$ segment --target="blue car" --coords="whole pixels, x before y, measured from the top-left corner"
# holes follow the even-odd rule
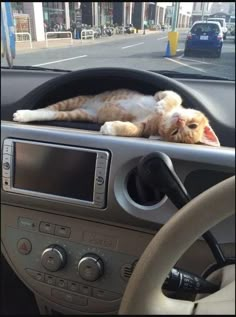
[[[211,21],[212,22],[197,21],[192,26],[186,40],[185,45],[184,55],[189,56],[193,52],[202,52],[213,53],[215,57],[220,57],[223,43],[223,32],[220,23]]]

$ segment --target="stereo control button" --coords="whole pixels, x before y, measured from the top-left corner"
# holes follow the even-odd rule
[[[108,161],[106,160],[101,160],[101,159],[97,161],[96,167],[99,168],[105,169],[107,167]]]
[[[67,289],[67,281],[63,279],[59,278],[57,278],[56,281],[56,285],[61,288]]]
[[[98,185],[103,185],[104,183],[104,178],[102,176],[98,176],[96,179],[97,186]]]
[[[100,160],[108,160],[109,156],[109,154],[108,153],[104,153],[100,152],[98,153],[97,154],[97,159]]]
[[[26,269],[26,271],[30,276],[36,280],[41,281],[39,282],[43,282],[44,280],[44,274],[41,272],[36,271],[31,269]]]
[[[82,306],[86,306],[88,303],[88,302],[87,298],[77,295],[76,295],[62,291],[56,289],[52,289],[51,293],[53,297],[54,297],[61,300],[65,301],[69,303]]]
[[[103,168],[97,168],[96,170],[96,174],[97,178],[100,177],[105,178],[105,176],[106,170]]]
[[[8,170],[10,169],[10,163],[8,162],[4,162],[3,165],[3,169]]]
[[[100,203],[102,203],[104,200],[104,194],[97,193],[96,192],[94,196],[96,196],[94,198],[95,202]]]
[[[117,293],[111,292],[105,290],[94,288],[93,289],[93,297],[103,300],[111,301],[114,300],[120,299],[122,296],[121,295]]]
[[[54,234],[55,229],[55,225],[50,223],[44,222],[40,222],[40,226],[39,231],[44,233],[53,234]]]
[[[82,285],[80,283],[79,288],[79,293],[80,293],[87,296],[91,296],[92,290],[90,286]]]
[[[3,190],[8,191],[10,191],[10,178],[3,177],[2,180],[2,182]]]
[[[56,225],[55,231],[55,235],[66,238],[69,238],[71,233],[71,229],[69,227],[59,226],[61,225]]]
[[[9,163],[10,165],[11,160],[11,156],[8,154],[3,154],[3,166],[4,164],[5,163]]]
[[[3,155],[2,168],[3,166],[2,172],[2,176],[5,177],[9,178],[10,176],[10,168],[11,160],[11,156],[7,154],[5,154]]]
[[[3,149],[3,153],[6,154],[7,154],[11,155],[12,153],[12,146],[4,145]]]
[[[5,139],[4,142],[4,146],[12,146],[12,144],[13,144],[11,139]]]
[[[68,290],[76,292],[80,291],[79,290],[79,283],[73,282],[72,281],[68,281]]]
[[[56,278],[54,276],[48,275],[46,273],[45,278],[45,282],[50,285],[55,285],[56,283]]]

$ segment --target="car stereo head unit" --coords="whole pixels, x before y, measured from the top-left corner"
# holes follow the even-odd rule
[[[4,191],[53,200],[60,202],[89,206],[99,208],[104,208],[106,204],[106,188],[109,160],[109,152],[95,149],[90,149],[38,142],[13,139],[5,139],[3,144],[2,159],[2,187]]]

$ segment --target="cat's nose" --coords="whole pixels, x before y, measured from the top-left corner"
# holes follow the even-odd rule
[[[183,127],[185,124],[185,120],[179,117],[178,117],[176,121],[177,125],[181,127]]]

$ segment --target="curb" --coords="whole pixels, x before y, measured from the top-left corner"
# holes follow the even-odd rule
[[[79,39],[74,39],[73,44],[65,43],[57,45],[50,43],[48,48],[45,46],[45,42],[33,42],[33,48],[32,49],[28,47],[24,48],[16,47],[16,53],[19,54],[31,53],[36,52],[41,50],[50,49],[68,48],[75,47],[80,47],[99,44],[102,43],[106,43],[113,42],[126,39],[135,38],[152,35],[162,34],[166,34],[169,32],[167,31],[149,31],[144,35],[141,30],[140,33],[121,35],[114,35],[110,37],[97,39],[93,40],[82,41]],[[43,45],[40,47],[34,47],[36,45]],[[23,43],[19,43],[18,45],[22,44]],[[182,31],[181,29],[178,31]]]

